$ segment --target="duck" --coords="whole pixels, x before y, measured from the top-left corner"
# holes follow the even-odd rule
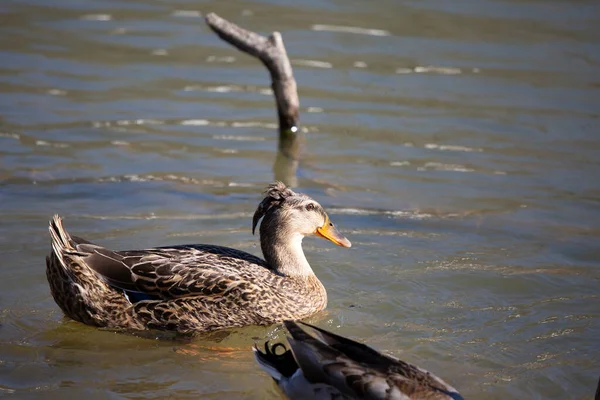
[[[380,352],[368,346],[309,324],[288,320],[283,323],[292,338],[288,338],[289,349],[282,343],[276,343],[271,346],[266,341],[263,351],[255,345],[253,349],[255,359],[261,368],[270,375],[287,397],[291,399],[322,399],[421,400],[464,400],[457,390],[433,374],[421,368]],[[313,334],[302,328],[300,324],[312,330]]]
[[[327,292],[307,261],[302,248],[302,241],[305,236],[316,235],[348,249],[352,243],[339,232],[322,206],[308,195],[297,193],[278,180],[269,185],[252,218],[252,234],[260,222],[260,244],[264,259],[234,248],[205,244],[180,245],[137,250],[114,251],[69,234],[64,227],[60,216],[54,215],[49,224],[52,249],[46,260],[46,273],[52,295],[56,303],[67,317],[88,325],[115,330],[144,331],[153,329],[188,334],[252,325],[271,325],[289,319],[305,318],[325,309],[327,304]]]

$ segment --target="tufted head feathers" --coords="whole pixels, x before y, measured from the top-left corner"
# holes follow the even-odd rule
[[[320,204],[307,195],[295,192],[288,188],[281,182],[274,182],[268,186],[265,197],[258,207],[253,217],[252,231],[253,235],[260,219],[264,217],[261,227],[261,247],[264,239],[268,241],[275,239],[291,240],[294,235],[306,236],[314,234],[331,241],[339,246],[350,247],[351,243],[336,229],[323,208]]]
[[[253,217],[252,226],[252,233],[255,234],[255,229],[260,219],[270,210],[274,207],[280,207],[286,199],[298,195],[286,186],[283,182],[275,181],[268,186],[265,192],[266,196],[259,205]]]

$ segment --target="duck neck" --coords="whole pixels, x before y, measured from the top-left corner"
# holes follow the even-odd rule
[[[284,226],[271,226],[263,221],[260,231],[260,238],[261,246],[264,257],[270,268],[284,276],[301,278],[313,277],[314,273],[307,260],[302,249],[302,243],[303,235],[296,232],[291,232]]]

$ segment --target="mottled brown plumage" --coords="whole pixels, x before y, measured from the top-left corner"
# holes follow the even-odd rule
[[[327,303],[326,290],[308,265],[301,246],[302,237],[315,233],[345,247],[350,247],[350,242],[337,231],[320,205],[308,196],[293,192],[278,181],[270,185],[253,218],[253,231],[261,217],[260,238],[265,260],[236,249],[211,245],[187,245],[128,251],[113,251],[68,234],[58,216],[53,217],[49,228],[52,240],[52,253],[46,258],[47,276],[53,298],[67,316],[86,324],[114,329],[152,329],[171,330],[183,333],[206,331],[248,325],[266,325],[289,319],[304,318],[325,308]]]
[[[285,321],[285,325],[292,337],[288,338],[290,350],[285,349],[285,345],[278,343],[270,347],[266,342],[264,351],[254,348],[255,358],[262,368],[269,373],[290,399],[324,399],[421,400],[459,400],[463,399],[455,389],[436,376],[420,368],[379,352],[365,345],[308,324],[303,324],[316,331],[318,338],[309,334],[293,321]],[[278,352],[279,347],[284,350]]]

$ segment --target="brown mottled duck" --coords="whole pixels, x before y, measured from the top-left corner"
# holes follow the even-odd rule
[[[260,219],[260,241],[264,259],[236,249],[213,245],[199,244],[161,247],[142,250],[116,251],[110,250],[69,234],[63,227],[61,218],[57,215],[51,220],[49,229],[52,240],[52,253],[46,258],[47,276],[54,299],[68,317],[86,324],[111,329],[138,330],[155,329],[189,333],[252,325],[268,325],[288,319],[302,319],[323,310],[327,303],[326,290],[314,273],[304,255],[301,244],[303,237],[314,234],[343,247],[350,247],[351,243],[336,229],[321,205],[307,195],[296,193],[279,181],[269,186],[253,217],[252,226],[253,234]]]
[[[285,325],[292,337],[287,339],[290,345],[289,351],[283,343],[277,343],[270,347],[267,341],[264,352],[254,347],[255,358],[261,367],[274,379],[285,394],[292,399],[317,399],[321,400],[336,399],[407,400],[463,400],[462,396],[451,386],[433,374],[418,367],[379,352],[365,345],[308,324],[302,323],[316,332],[317,337],[310,334],[293,321],[284,321]],[[277,351],[281,347],[283,351]]]

